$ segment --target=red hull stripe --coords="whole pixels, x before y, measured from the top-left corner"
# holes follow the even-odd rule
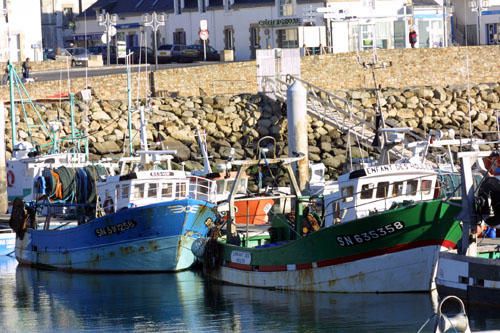
[[[405,244],[401,244],[388,248],[380,249],[351,256],[333,259],[322,260],[315,263],[303,263],[294,265],[296,270],[311,269],[314,267],[323,267],[341,264],[358,260],[377,256],[385,254],[393,253],[407,250],[421,247],[439,245],[451,249],[455,248],[456,244],[448,240],[440,241],[419,241]],[[226,262],[225,266],[239,270],[250,271],[268,272],[287,271],[287,265],[254,266],[230,262]]]

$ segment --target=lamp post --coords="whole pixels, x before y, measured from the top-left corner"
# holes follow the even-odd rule
[[[472,12],[477,12],[477,44],[481,46],[481,20],[482,12],[488,8],[489,6],[489,0],[470,0],[469,3],[469,8],[470,6]]]
[[[155,66],[155,70],[159,69],[158,68],[157,45],[157,32],[160,26],[164,26],[166,21],[166,15],[164,14],[158,14],[154,11],[151,15],[147,13],[142,16],[144,26],[152,28],[154,33],[154,46]]]
[[[117,21],[117,14],[110,14],[106,12],[104,12],[98,15],[98,24],[105,27],[106,40],[107,48],[107,65],[111,64],[110,63],[110,42],[111,32],[112,28],[116,25]]]

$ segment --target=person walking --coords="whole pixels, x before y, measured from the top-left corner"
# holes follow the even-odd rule
[[[411,48],[415,48],[415,45],[417,41],[417,35],[416,31],[412,28],[411,27],[409,34],[409,42],[411,46]]]
[[[26,80],[30,78],[30,72],[31,68],[30,59],[29,56],[22,64],[22,68],[23,78]]]
[[[4,85],[8,83],[9,81],[9,66],[10,60],[8,60],[6,64],[5,70],[4,71],[4,75],[3,73],[1,84]]]

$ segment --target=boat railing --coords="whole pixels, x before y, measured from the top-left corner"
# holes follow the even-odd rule
[[[191,176],[189,184],[189,196],[194,199],[206,201],[215,203],[217,200],[217,185],[215,180],[211,180],[203,177],[195,176]]]

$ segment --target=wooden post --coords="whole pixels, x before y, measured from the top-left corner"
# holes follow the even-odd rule
[[[8,208],[8,204],[6,176],[6,158],[5,153],[6,155],[5,126],[5,107],[3,101],[0,101],[0,213],[6,213]]]

